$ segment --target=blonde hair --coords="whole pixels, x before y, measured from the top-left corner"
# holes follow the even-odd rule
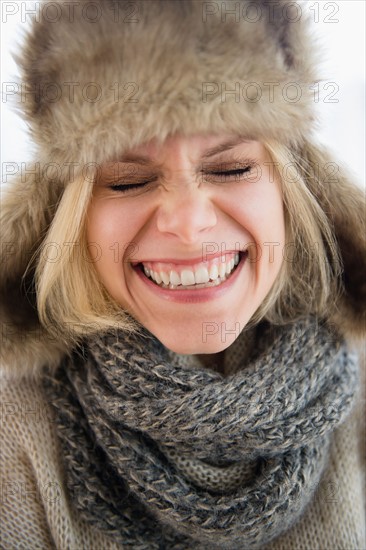
[[[91,200],[94,182],[90,177],[79,177],[68,183],[62,197],[45,239],[37,252],[38,259],[35,274],[38,313],[41,322],[51,333],[55,333],[66,341],[77,340],[79,336],[85,336],[104,329],[121,328],[132,330],[136,327],[134,322],[110,297],[98,277],[88,247],[86,231],[88,206]],[[57,252],[55,256],[50,257],[49,250]]]
[[[338,248],[330,221],[317,199],[316,193],[323,185],[319,177],[319,168],[310,164],[300,151],[293,151],[284,145],[273,142],[266,142],[265,146],[271,157],[273,163],[275,178],[280,182],[285,210],[285,222],[286,244],[282,252],[284,261],[272,289],[251,320],[251,324],[265,318],[274,324],[282,324],[303,316],[311,314],[327,317],[331,312],[332,302],[336,301],[340,288],[341,263]],[[295,253],[289,256],[290,248]]]
[[[79,177],[67,185],[45,239],[38,251],[35,275],[38,313],[42,324],[65,339],[76,339],[81,335],[88,335],[100,330],[120,328],[128,330],[138,330],[138,325],[109,295],[99,279],[87,244],[86,229],[88,208],[92,197],[93,185],[92,179]],[[252,318],[250,326],[264,318],[273,323],[282,324],[301,316],[309,314],[327,315],[330,295],[338,291],[337,287],[340,271],[340,265],[337,248],[329,221],[311,189],[319,184],[316,174],[302,158],[284,145],[268,142],[265,146],[273,161],[276,175],[281,185],[285,210],[286,244],[281,270],[271,290]],[[58,254],[50,259],[48,252],[53,248]],[[287,256],[291,248],[296,256]]]

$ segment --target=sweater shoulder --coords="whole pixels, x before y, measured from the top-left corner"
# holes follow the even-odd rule
[[[27,425],[40,424],[41,417],[45,420],[46,414],[50,406],[42,389],[41,381],[37,379],[19,378],[21,379],[12,379],[2,378],[0,386],[0,397],[2,409],[2,425],[6,426],[10,425],[13,426],[22,424]],[[41,415],[42,408],[44,410]]]
[[[116,550],[114,543],[80,520],[71,505],[63,468],[61,445],[55,429],[53,409],[42,388],[41,381],[25,379],[19,380],[3,380],[0,393],[1,399],[1,449],[0,460],[2,497],[1,502],[1,539],[5,548],[25,547],[30,548],[66,548],[73,550],[96,548],[104,548],[108,550]]]
[[[30,380],[3,380],[2,380],[0,393],[1,413],[0,431],[1,445],[0,463],[1,469],[1,489],[2,493],[1,504],[2,511],[1,538],[6,548],[13,548],[19,545],[35,548],[55,548],[54,540],[45,511],[53,499],[58,498],[60,485],[51,461],[52,457],[56,451],[57,443],[51,429],[50,409],[44,398],[40,385]]]
[[[1,417],[0,429],[5,456],[15,447],[27,454],[32,463],[46,461],[50,454],[55,453],[58,447],[57,437],[54,429],[54,417],[52,408],[43,391],[41,382],[33,379],[7,380],[2,380],[0,393]]]
[[[348,418],[333,432],[328,463],[321,480],[314,493],[312,498],[299,521],[283,535],[267,545],[264,550],[292,550],[296,548],[331,548],[335,550],[343,550],[348,547],[357,550],[363,550],[366,536],[365,513],[365,466],[364,443],[362,435],[364,422],[362,421],[364,408],[364,402],[359,393],[359,398]]]

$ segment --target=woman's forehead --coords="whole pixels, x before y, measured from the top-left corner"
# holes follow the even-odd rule
[[[264,152],[264,147],[260,142],[247,139],[241,136],[229,134],[199,134],[187,136],[176,134],[162,141],[155,138],[149,141],[127,150],[113,161],[116,162],[141,162],[142,164],[159,160],[163,163],[166,158],[186,156],[194,158],[208,159],[220,153],[234,149],[238,147],[247,151],[255,151],[259,154]]]

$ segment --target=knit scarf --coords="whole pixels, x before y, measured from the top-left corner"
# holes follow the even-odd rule
[[[81,518],[112,537],[115,542],[135,550],[174,549],[258,549],[289,528],[299,518],[316,489],[327,460],[332,431],[340,424],[349,411],[354,397],[357,375],[356,364],[340,338],[313,317],[280,328],[264,323],[257,327],[251,353],[247,352],[244,332],[235,343],[234,366],[229,375],[189,363],[184,356],[175,356],[147,331],[137,334],[118,332],[99,335],[88,340],[60,365],[57,371],[44,378],[48,399],[56,409],[56,424],[62,445],[66,479],[72,503]]]

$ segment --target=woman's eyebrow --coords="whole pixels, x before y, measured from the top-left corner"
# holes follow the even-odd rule
[[[154,163],[148,156],[134,154],[129,154],[124,155],[114,162],[129,163],[137,163],[146,165],[150,165]]]
[[[202,159],[206,159],[211,157],[217,154],[231,149],[240,144],[249,143],[249,140],[240,137],[233,139],[229,140],[215,147],[208,149],[201,157]],[[130,153],[125,153],[127,154],[121,156],[116,162],[127,163],[137,163],[145,165],[151,165],[156,163],[148,156]]]
[[[217,154],[231,149],[240,144],[245,143],[249,143],[249,140],[246,140],[242,138],[236,138],[231,140],[230,140],[223,143],[213,148],[209,149],[202,155],[201,159],[206,159],[211,157]]]

